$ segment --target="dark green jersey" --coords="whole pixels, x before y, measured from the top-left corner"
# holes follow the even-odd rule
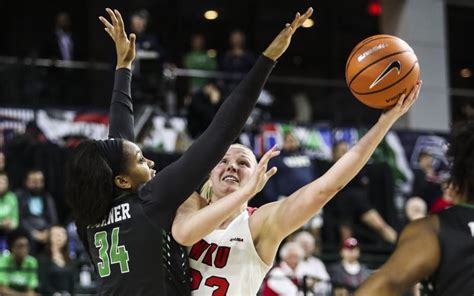
[[[190,295],[186,250],[176,243],[168,232],[152,224],[145,214],[140,200],[137,195],[131,194],[116,199],[108,216],[100,224],[88,227],[87,234],[90,254],[100,279],[99,290],[99,295]]]
[[[441,296],[470,296],[474,295],[474,207],[460,206],[455,206],[439,213],[439,232],[438,236],[441,252],[440,262],[437,270],[430,280],[432,289],[432,295]]]
[[[222,105],[207,129],[179,159],[159,172],[136,193],[116,198],[111,207],[110,213],[95,225],[86,225],[77,217],[78,232],[91,257],[100,278],[99,295],[143,295],[166,296],[190,295],[189,272],[185,250],[173,240],[170,233],[177,209],[198,187],[207,177],[212,169],[222,158],[230,145],[238,136],[252,109],[275,62],[261,55],[254,67],[228,97]],[[109,137],[134,141],[133,107],[130,91],[131,72],[127,69],[117,69],[110,111],[110,122]]]

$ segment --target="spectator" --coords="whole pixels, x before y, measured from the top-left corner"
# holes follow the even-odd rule
[[[186,54],[183,59],[183,64],[185,68],[189,69],[206,70],[211,71],[217,69],[217,63],[214,57],[209,56],[205,49],[205,37],[201,34],[194,34],[191,38],[191,51]],[[204,87],[204,86],[208,80],[207,78],[197,77],[192,77],[190,80],[190,84],[189,89],[191,93],[193,93]]]
[[[68,239],[69,250],[69,254],[72,260],[76,259],[80,261],[88,261],[88,255],[84,248],[84,247],[78,235],[76,225],[74,221],[70,221],[66,226],[67,235]]]
[[[414,170],[414,176],[415,176],[413,185],[412,196],[418,196],[422,198],[427,204],[430,209],[433,203],[436,198],[442,195],[440,183],[441,183],[441,179],[436,172],[433,164],[434,160],[432,156],[429,152],[425,150],[420,153],[418,158],[418,162],[419,168]]]
[[[132,14],[130,18],[130,31],[136,35],[136,57],[133,69],[134,79],[134,88],[132,88],[132,95],[135,100],[151,104],[156,103],[158,97],[162,100],[164,95],[163,92],[163,82],[162,75],[163,69],[166,59],[165,49],[161,46],[156,35],[148,32],[147,29],[151,21],[149,12],[144,9],[140,9]]]
[[[397,236],[396,232],[384,219],[371,203],[365,187],[370,183],[362,170],[344,189],[339,192],[333,200],[329,202],[325,209],[324,215],[325,223],[332,227],[337,227],[341,236],[341,241],[354,236],[354,226],[358,224],[364,224],[374,231],[386,241],[392,244],[396,242]],[[342,141],[335,144],[333,148],[333,162],[335,162],[345,154],[349,149],[349,143]],[[335,230],[328,229],[326,232]]]
[[[358,245],[358,241],[354,238],[349,238],[344,241],[340,253],[342,260],[338,263],[331,266],[329,270],[331,277],[335,293],[343,295],[350,295],[369,277],[370,273],[369,269],[364,265],[359,262],[360,250]]]
[[[46,80],[41,82],[36,88],[31,88],[30,92],[33,92],[33,95],[40,95],[53,104],[76,104],[80,99],[78,95],[80,86],[76,83],[71,83],[71,81],[78,81],[79,79],[74,68],[65,67],[67,68],[55,67],[59,63],[55,63],[53,66],[46,69],[47,73]],[[68,62],[83,58],[79,53],[80,47],[71,29],[71,19],[69,14],[65,12],[59,12],[55,17],[55,23],[54,30],[47,39],[40,54],[43,58]],[[34,93],[35,89],[39,94]]]
[[[136,47],[137,51],[143,50],[150,51],[154,51],[160,54],[162,51],[162,49],[158,42],[158,40],[156,36],[147,32],[147,28],[150,20],[150,16],[148,10],[142,9],[133,13],[130,19],[130,29],[131,33],[135,33],[136,37]]]
[[[42,55],[46,58],[51,58],[51,59],[68,61],[75,60],[76,52],[75,44],[73,36],[71,30],[71,20],[69,14],[65,12],[59,12],[56,16],[55,21],[55,25],[54,32],[50,38],[45,45],[44,51]]]
[[[25,183],[25,187],[17,191],[17,195],[19,203],[20,217],[21,224],[28,232],[32,240],[32,250],[34,254],[47,242],[48,234],[48,229],[58,221],[55,203],[52,197],[44,189],[44,176],[41,170],[34,169],[27,172]]]
[[[309,232],[304,231],[297,233],[294,239],[303,249],[305,253],[304,259],[298,265],[296,271],[297,278],[304,279],[304,289],[313,292],[315,296],[322,296],[329,295],[331,288],[329,275],[324,264],[321,260],[314,256],[315,246],[315,239]]]
[[[405,213],[409,222],[426,217],[427,213],[427,207],[426,203],[422,198],[415,196],[407,200],[405,207]]]
[[[247,51],[246,46],[246,38],[244,33],[240,30],[236,30],[230,33],[229,40],[229,44],[230,48],[226,53],[222,61],[221,69],[226,72],[238,74],[243,74],[248,72],[252,67],[255,61],[255,56],[251,52]],[[237,84],[239,80],[233,80],[226,83],[226,91],[228,92],[234,88]]]
[[[293,132],[289,131],[285,131],[283,138],[283,143],[281,152],[279,157],[272,159],[269,164],[270,167],[274,166],[278,168],[278,173],[270,179],[262,193],[262,198],[267,202],[272,202],[281,198],[285,198],[311,182],[317,178],[316,169],[310,157],[302,152],[300,142]],[[314,236],[319,240],[320,238],[320,229],[323,224],[321,211],[306,223],[305,228],[311,231]]]
[[[272,160],[270,165],[272,164],[278,168],[278,174],[270,182],[274,183],[275,196],[288,196],[307,184],[316,179],[316,170],[309,156],[308,156],[302,152],[300,142],[296,136],[290,131],[284,132],[282,149],[279,157]]]
[[[221,104],[221,93],[219,89],[214,82],[208,82],[203,88],[195,93],[192,97],[191,102],[188,109],[188,123],[187,127],[190,134],[193,139],[195,139],[208,127],[215,115]]]
[[[281,262],[268,273],[267,279],[264,283],[263,296],[272,296],[285,295],[292,296],[303,295],[301,289],[301,279],[298,278],[296,272],[298,266],[305,257],[305,253],[302,247],[297,242],[286,242],[281,248],[280,252]]]
[[[5,172],[0,171],[0,252],[3,252],[6,248],[6,238],[7,234],[14,230],[18,227],[19,222],[18,207],[18,203],[16,195],[13,192],[9,191],[9,181],[8,177]]]
[[[38,281],[37,272],[38,264],[36,259],[29,255],[29,243],[27,233],[20,230],[16,230],[9,235],[8,241],[8,245],[11,253],[0,257],[0,295],[32,296],[37,295],[34,291],[38,286]]]
[[[75,268],[69,256],[68,242],[68,238],[66,230],[64,227],[57,225],[51,227],[48,237],[48,240],[45,251],[39,259],[39,268],[40,292],[44,295],[66,296],[73,294],[75,277]]]

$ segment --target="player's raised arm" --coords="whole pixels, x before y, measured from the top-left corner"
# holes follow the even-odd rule
[[[241,82],[232,92],[220,108],[209,126],[204,132],[180,159],[156,175],[156,177],[146,185],[142,192],[147,205],[145,209],[148,214],[154,216],[165,229],[170,229],[176,210],[192,193],[205,178],[222,157],[230,145],[238,136],[252,110],[267,79],[277,60],[287,49],[296,30],[312,13],[312,7],[303,15],[297,14],[292,24],[288,24],[278,35],[258,59],[255,65]]]
[[[110,119],[109,138],[122,138],[131,141],[135,141],[134,127],[133,104],[131,96],[131,76],[132,78],[131,67],[135,57],[135,42],[136,36],[132,33],[127,37],[125,31],[123,19],[119,11],[108,8],[106,10],[110,18],[111,22],[102,16],[98,17],[105,27],[104,29],[115,43],[117,61],[113,91],[109,114]]]
[[[255,240],[259,242],[260,233],[264,233],[261,244],[257,243],[257,248],[261,247],[259,254],[266,257],[270,263],[281,240],[301,226],[319,210],[340,190],[355,176],[366,163],[378,145],[390,128],[413,104],[418,96],[420,83],[413,90],[407,97],[402,96],[396,106],[381,115],[377,123],[342,157],[321,177],[300,189],[285,199],[262,206],[251,218],[251,226],[254,230]]]

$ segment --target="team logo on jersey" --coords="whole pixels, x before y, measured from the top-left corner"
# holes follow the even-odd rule
[[[243,238],[235,237],[233,238],[231,238],[230,241],[231,242],[235,241],[242,242],[245,240]]]
[[[222,268],[226,266],[228,261],[229,255],[232,247],[222,246],[218,246],[217,244],[213,243],[210,244],[203,239],[200,241],[193,245],[189,253],[189,258],[194,260],[199,261],[202,255],[204,254],[203,258],[202,258],[201,262],[209,266],[213,266],[218,268]]]
[[[374,81],[370,86],[369,89],[371,89],[375,86],[385,77],[389,74],[392,70],[397,69],[397,73],[399,76],[401,69],[401,65],[400,61],[396,60],[389,64],[386,68]]]

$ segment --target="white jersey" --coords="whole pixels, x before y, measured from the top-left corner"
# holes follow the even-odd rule
[[[270,267],[264,263],[258,254],[254,246],[249,226],[249,215],[248,211],[244,211],[230,223],[226,229],[219,229],[215,230],[189,249],[189,260],[192,276],[192,296],[252,296],[256,295]]]

